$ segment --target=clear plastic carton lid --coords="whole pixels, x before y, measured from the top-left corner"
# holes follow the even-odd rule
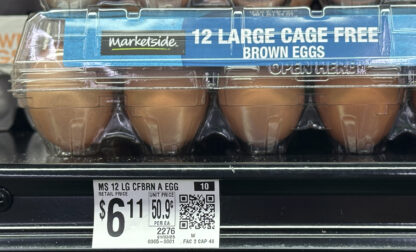
[[[410,5],[391,6],[327,7],[319,13],[303,7],[255,8],[171,9],[142,9],[138,12],[129,12],[123,9],[73,10],[62,10],[39,13],[31,18],[26,25],[16,58],[13,74],[14,92],[40,91],[56,89],[132,89],[160,88],[164,89],[187,88],[237,88],[258,87],[288,88],[280,83],[263,85],[268,81],[254,81],[262,78],[266,80],[272,78],[295,79],[300,83],[289,87],[310,88],[309,82],[314,81],[313,88],[324,87],[328,79],[347,76],[349,86],[364,85],[360,77],[376,78],[382,81],[369,81],[367,85],[376,85],[380,87],[409,84],[390,80],[413,75],[413,68],[416,64],[416,6]],[[235,79],[245,79],[247,84],[233,84]],[[144,82],[139,85],[128,85],[138,80]],[[330,87],[345,87],[346,83]],[[193,80],[188,82],[182,79]]]

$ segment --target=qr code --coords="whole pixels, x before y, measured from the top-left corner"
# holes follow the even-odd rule
[[[179,195],[180,212],[179,213],[179,229],[215,229],[215,195],[201,195],[203,194],[195,195],[189,194]]]

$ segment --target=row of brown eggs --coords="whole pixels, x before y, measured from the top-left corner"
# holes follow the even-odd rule
[[[204,121],[209,102],[208,91],[203,88],[200,70],[179,68],[158,68],[154,69],[138,69],[129,71],[132,77],[125,86],[124,95],[124,107],[130,122],[140,139],[150,146],[156,154],[176,153],[185,145],[193,140]],[[114,92],[106,89],[94,89],[97,85],[92,77],[88,82],[76,80],[95,75],[87,74],[74,78],[74,73],[65,69],[58,63],[38,63],[34,68],[55,69],[51,74],[32,73],[27,76],[30,81],[25,98],[29,113],[38,131],[49,141],[65,152],[82,153],[91,146],[104,131],[113,113]],[[258,71],[232,70],[225,72],[220,80],[218,95],[219,104],[227,122],[237,137],[258,150],[269,150],[271,146],[276,146],[294,131],[304,108],[305,91],[295,78],[278,78],[268,75],[266,68],[258,68]],[[350,152],[357,153],[370,152],[389,132],[392,128],[403,100],[404,89],[393,87],[400,81],[395,77],[335,77],[325,83],[334,87],[316,88],[314,92],[314,102],[330,135]],[[340,86],[344,84],[361,86],[356,88],[351,87],[345,88]],[[179,89],[169,89],[172,87],[182,87]],[[381,83],[384,87],[375,87]]]
[[[252,7],[265,7],[288,6],[310,6],[314,0],[199,0],[192,6],[227,6],[232,2],[235,6]],[[118,2],[134,3],[144,7],[160,8],[186,7],[191,0],[123,0]],[[44,0],[48,8],[58,8],[62,9],[84,8],[88,6],[97,4],[100,0]],[[381,0],[320,0],[322,5],[364,5],[379,4]]]
[[[94,71],[78,73],[64,68],[62,64],[62,51],[57,51],[55,63],[41,61],[32,66],[37,71],[28,73],[26,77],[29,81],[26,85],[27,90],[24,102],[35,127],[46,140],[56,146],[63,152],[82,154],[92,145],[97,142],[97,138],[103,133],[113,113],[116,92],[99,85],[94,78],[98,75]],[[193,139],[203,120],[208,106],[208,98],[207,91],[203,89],[189,89],[198,86],[202,86],[201,73],[197,70],[172,69],[158,70],[147,69],[133,73],[132,76],[139,74],[143,78],[134,78],[127,83],[125,88],[133,88],[124,92],[124,105],[131,124],[143,141],[150,145],[155,153],[176,153],[187,143]],[[154,87],[181,87],[180,89],[170,90],[150,89]],[[180,78],[166,78],[170,76],[180,76]],[[135,90],[135,86],[146,89]]]
[[[374,148],[391,130],[396,119],[403,99],[403,89],[393,87],[400,81],[395,77],[337,77],[328,80],[325,84],[326,88],[316,88],[314,92],[314,103],[318,109],[319,115],[330,135],[350,153],[370,153]],[[219,91],[219,101],[223,112],[233,132],[241,139],[258,149],[267,149],[289,136],[296,127],[304,107],[304,88],[263,88],[231,89],[227,88]],[[256,75],[268,76],[264,69],[256,73],[251,72],[227,73],[233,77],[228,79],[227,87],[236,86],[299,86],[299,82],[294,79],[274,78],[256,78]],[[344,88],[340,86],[360,86]],[[237,78],[240,74],[244,78]],[[374,87],[378,85],[383,85],[383,87]],[[252,78],[248,78],[251,74]]]

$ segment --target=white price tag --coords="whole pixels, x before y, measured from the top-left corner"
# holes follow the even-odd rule
[[[220,215],[219,182],[215,180],[194,181],[190,180],[95,180],[94,184],[94,215],[93,248],[219,248]]]

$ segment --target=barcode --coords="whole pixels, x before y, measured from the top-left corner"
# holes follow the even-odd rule
[[[215,229],[215,195],[211,194],[207,195],[199,194],[183,194],[179,196],[179,202],[180,206],[179,217],[179,229]]]

